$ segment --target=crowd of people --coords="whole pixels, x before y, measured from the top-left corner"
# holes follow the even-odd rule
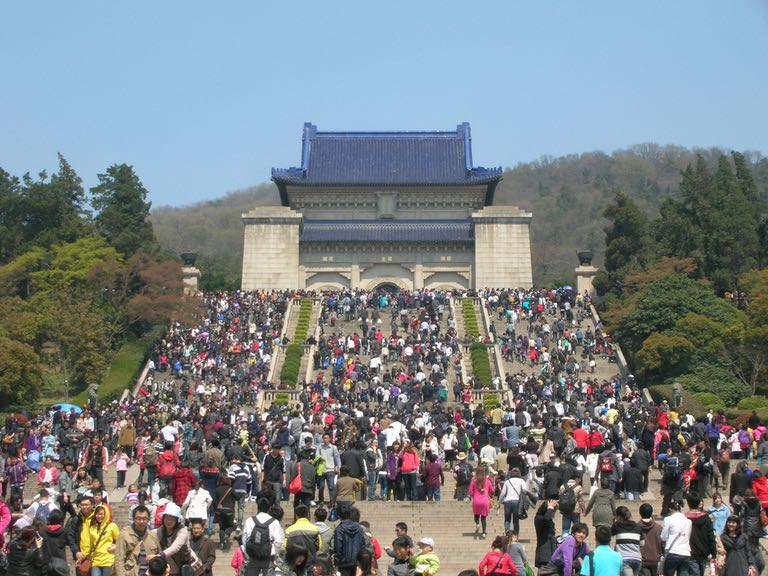
[[[479,539],[486,538],[491,511],[503,514],[504,533],[490,539],[491,549],[478,566],[479,576],[527,574],[656,574],[693,576],[724,567],[728,574],[761,574],[765,565],[758,541],[768,520],[768,482],[761,461],[768,452],[766,428],[756,416],[738,426],[713,413],[693,416],[677,405],[647,403],[631,377],[593,378],[596,359],[613,360],[613,345],[599,325],[590,320],[589,298],[567,290],[487,290],[480,293],[492,319],[485,341],[507,346],[507,362],[516,367],[493,385],[462,379],[461,365],[467,342],[457,334],[449,292],[423,290],[405,293],[349,291],[321,295],[320,331],[306,343],[315,345],[314,381],[302,383],[298,402],[255,410],[259,390],[277,386],[267,380],[275,350],[288,342],[282,330],[289,301],[302,295],[289,292],[218,293],[202,296],[206,312],[196,326],[174,325],[152,354],[150,376],[135,397],[104,405],[53,411],[34,421],[13,413],[6,419],[2,447],[3,502],[0,506],[0,527],[10,576],[68,573],[71,560],[82,575],[212,574],[217,554],[227,553],[235,570],[245,575],[375,574],[380,557],[387,553],[391,576],[434,576],[441,569],[435,541],[427,535],[414,543],[400,524],[391,547],[381,548],[355,503],[363,500],[466,500],[470,522]],[[127,526],[116,526],[106,481],[111,466],[117,471],[115,487],[131,512]],[[652,468],[659,468],[662,504],[643,502],[635,519],[627,505],[647,493]],[[470,404],[472,387],[501,388],[498,405]],[[518,535],[530,509],[537,538],[530,557]],[[292,506],[294,523],[283,527],[284,503]],[[136,462],[141,470],[135,481],[127,482],[127,470]],[[35,497],[24,502],[25,487],[37,484]],[[596,548],[589,547],[587,520],[592,524]],[[247,502],[255,502],[256,515],[245,515]],[[360,330],[343,331],[353,322]],[[747,462],[759,458],[753,470]]]

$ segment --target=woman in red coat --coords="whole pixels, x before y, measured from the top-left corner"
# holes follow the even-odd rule
[[[503,536],[497,536],[493,541],[491,551],[486,554],[480,563],[479,568],[479,576],[501,575],[518,576],[517,569],[511,558],[504,549],[505,545]]]
[[[768,478],[764,477],[758,469],[753,472],[752,488],[763,509],[768,509]]]

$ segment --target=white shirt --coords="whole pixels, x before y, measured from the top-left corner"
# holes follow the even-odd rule
[[[661,539],[665,544],[665,553],[691,557],[690,539],[692,528],[692,521],[680,512],[676,512],[665,518],[661,534]]]
[[[272,553],[273,557],[281,553],[283,549],[284,531],[277,520],[273,520],[269,525],[270,538],[272,542]],[[243,527],[242,541],[243,543],[242,548],[245,558],[249,558],[245,552],[245,543],[247,542],[254,527],[254,521],[252,515],[245,520]],[[268,513],[260,512],[255,516],[261,524],[265,523],[272,518]]]

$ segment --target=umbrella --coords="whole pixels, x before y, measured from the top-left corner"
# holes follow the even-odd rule
[[[82,413],[82,408],[73,404],[64,403],[62,404],[57,404],[52,406],[50,410],[56,410],[66,412],[70,412],[71,409],[74,409],[77,414]]]
[[[568,291],[569,290],[573,290],[573,287],[569,285],[565,285],[567,286],[564,286],[560,289]]]

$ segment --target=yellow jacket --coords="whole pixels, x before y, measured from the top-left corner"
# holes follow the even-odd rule
[[[103,505],[99,505],[95,509],[90,521],[81,533],[80,550],[87,557],[92,557],[92,565],[95,567],[112,567],[115,561],[114,546],[116,544],[120,531],[117,525],[111,521],[112,516],[110,507]],[[97,524],[96,519],[96,515],[100,509],[105,510],[105,516],[101,524]]]

